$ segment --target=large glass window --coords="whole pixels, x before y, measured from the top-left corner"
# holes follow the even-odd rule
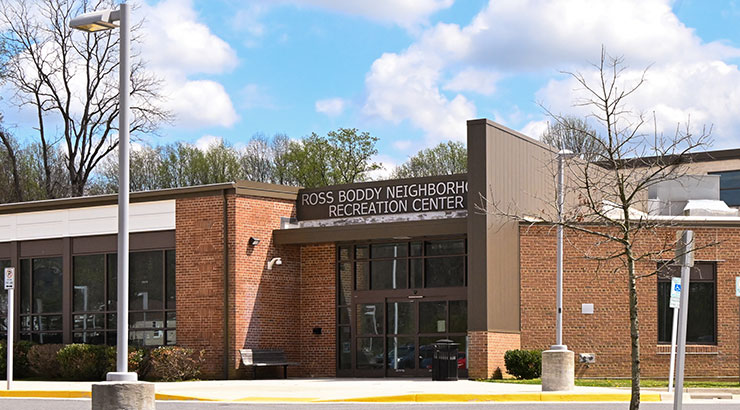
[[[374,290],[434,288],[447,287],[466,287],[466,244],[464,239],[446,239],[447,240],[416,241],[392,243],[385,243],[354,245],[343,245],[338,247],[338,253],[341,290],[339,295],[341,303],[346,300],[349,280],[354,279],[353,289],[359,291]]]
[[[7,290],[6,292],[3,286],[0,290],[0,338],[5,340],[7,332],[7,324],[6,320],[7,316]],[[4,272],[5,268],[10,266],[11,262],[8,260],[0,260],[0,272]]]
[[[39,343],[62,343],[63,319],[62,305],[63,281],[62,258],[58,257],[47,258],[21,259],[21,302],[21,319],[20,330],[22,339],[29,340]]]
[[[728,171],[724,172],[712,173],[720,176],[720,199],[730,206],[740,206],[740,171]]]
[[[702,344],[716,344],[716,265],[712,263],[697,263],[691,268],[690,277],[687,334],[686,339],[687,343]],[[674,309],[669,307],[671,277],[680,277],[680,268],[676,266],[671,266],[664,269],[659,273],[658,284],[658,343],[667,343],[671,342]]]
[[[175,253],[172,249],[165,251],[131,252],[129,261],[129,343],[138,346],[155,346],[176,343],[175,278]],[[117,254],[107,254],[103,263],[102,255],[75,256],[75,283],[77,287],[78,265],[80,269],[80,280],[84,280],[86,261],[95,261],[95,274],[99,282],[105,281],[106,290],[98,293],[108,295],[106,302],[100,301],[100,311],[105,310],[105,321],[103,315],[79,311],[74,312],[75,326],[73,337],[74,342],[101,343],[115,344],[116,333],[117,287]],[[96,327],[91,329],[87,323],[95,319]]]

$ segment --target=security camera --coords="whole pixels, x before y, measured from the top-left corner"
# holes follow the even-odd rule
[[[272,258],[267,264],[267,268],[268,270],[272,270],[273,266],[276,265],[282,265],[282,261],[280,257],[275,257],[277,258]]]

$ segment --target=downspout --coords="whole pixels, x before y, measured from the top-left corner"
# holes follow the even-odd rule
[[[230,292],[229,281],[229,252],[228,229],[228,210],[227,191],[225,188],[223,191],[223,264],[224,286],[224,357],[224,379],[229,379],[230,361],[230,350],[229,346],[230,342],[229,331],[229,296]]]

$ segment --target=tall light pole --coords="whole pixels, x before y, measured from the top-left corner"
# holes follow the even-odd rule
[[[128,336],[129,240],[129,119],[130,112],[129,93],[130,67],[130,11],[127,3],[121,2],[119,10],[108,10],[86,13],[72,19],[69,24],[71,28],[92,32],[113,29],[117,20],[120,24],[119,63],[119,162],[118,227],[117,274],[118,278],[117,291],[117,339],[116,372],[109,372],[105,378],[109,381],[137,381],[137,373],[128,371]]]
[[[557,260],[556,267],[557,271],[556,276],[556,288],[556,344],[551,346],[550,350],[567,350],[567,346],[563,344],[562,335],[563,275],[563,226],[564,186],[564,163],[566,159],[572,158],[575,154],[569,150],[563,149],[557,153],[558,165],[558,179],[557,210],[558,214],[557,237]]]

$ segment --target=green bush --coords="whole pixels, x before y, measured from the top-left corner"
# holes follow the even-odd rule
[[[146,377],[153,380],[168,381],[175,381],[193,379],[197,378],[200,374],[204,361],[204,350],[197,352],[193,350],[176,346],[164,346],[153,349],[149,353],[146,362]]]
[[[60,378],[61,371],[59,363],[57,359],[57,352],[65,346],[58,344],[39,344],[37,345],[33,345],[29,350],[27,355],[28,363],[31,375],[42,377],[46,380],[52,380]]]
[[[64,347],[57,352],[56,358],[61,368],[61,377],[65,380],[86,381],[99,380],[103,380],[108,369],[108,360],[110,347],[103,345],[79,344],[71,344]]]
[[[146,357],[146,351],[142,349],[130,346],[129,345],[128,364],[128,372],[137,372],[139,379],[144,379],[145,375],[143,372],[143,367]],[[116,363],[117,359],[116,354],[116,346],[109,346],[106,352],[107,368],[108,373],[116,371]]]
[[[532,379],[540,377],[541,375],[542,352],[539,350],[510,350],[505,353],[505,365],[508,373],[514,376],[518,379]]]
[[[14,378],[27,378],[31,373],[29,368],[27,355],[29,350],[34,344],[29,341],[16,341],[14,344],[13,364],[14,370]],[[5,379],[6,373],[6,347],[4,341],[0,341],[0,379]]]

